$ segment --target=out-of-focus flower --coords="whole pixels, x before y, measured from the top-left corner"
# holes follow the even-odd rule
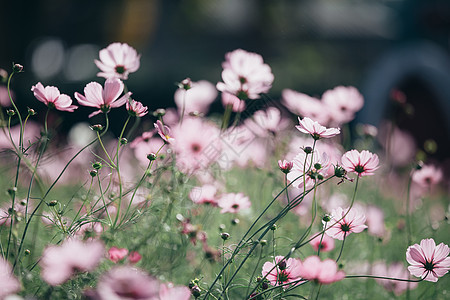
[[[317,235],[314,239],[309,242],[312,247],[313,247],[314,251],[318,251],[320,247],[320,252],[328,252],[334,249],[335,245],[334,239],[325,234],[324,235],[320,234],[321,235]]]
[[[140,269],[128,266],[118,266],[105,273],[99,280],[96,290],[95,300],[134,300],[132,299],[141,300],[158,300],[160,292],[160,284],[158,280],[150,276]]]
[[[295,127],[300,131],[304,133],[309,134],[313,137],[313,139],[317,140],[321,138],[330,138],[339,134],[341,129],[337,128],[325,128],[327,127],[321,125],[317,122],[307,117],[306,116],[303,120],[299,118],[299,123],[300,124]]]
[[[137,101],[134,100],[130,98],[129,101],[126,102],[126,108],[130,114],[134,116],[141,117],[145,116],[148,112],[148,107],[143,105],[141,102]]]
[[[114,246],[108,250],[108,257],[112,262],[116,263],[122,260],[127,256],[129,252],[128,249],[124,248],[118,248]]]
[[[376,276],[384,277],[388,277],[408,280],[409,278],[407,269],[400,262],[396,262],[389,265],[387,265],[383,262],[376,262],[372,268],[372,274]],[[409,282],[394,280],[381,279],[375,278],[376,282],[384,287],[388,291],[394,292],[396,296],[400,296],[407,289],[409,284],[409,289],[414,289],[418,286],[418,282]]]
[[[37,99],[42,102],[50,108],[54,108],[58,110],[72,112],[79,107],[72,105],[72,100],[69,96],[65,94],[60,94],[59,88],[52,86],[48,86],[44,87],[39,81],[35,86],[32,86],[31,90],[34,94]]]
[[[415,170],[412,175],[412,179],[413,183],[418,185],[420,187],[425,189],[429,189],[433,187],[439,183],[442,179],[443,175],[442,169],[436,167],[432,165],[425,165],[419,170]]]
[[[248,197],[246,196],[242,193],[228,193],[228,194],[221,195],[223,196],[218,200],[218,206],[222,208],[221,213],[237,213],[241,210],[251,207],[251,203]]]
[[[329,109],[330,113],[331,123],[337,126],[342,124],[347,123],[353,120],[356,112],[362,108],[364,104],[364,99],[360,92],[354,87],[350,86],[347,87],[343,86],[338,86],[333,89],[327,90],[322,96],[322,101]]]
[[[129,253],[128,257],[128,261],[131,263],[135,264],[141,260],[142,258],[141,254],[140,253],[136,251],[133,251]]]
[[[368,233],[375,236],[379,237],[383,237],[385,235],[386,231],[386,230],[384,222],[384,215],[383,211],[379,208],[375,206],[369,206],[365,208],[366,221],[368,226]]]
[[[447,244],[441,243],[436,246],[435,242],[432,238],[421,240],[420,245],[416,244],[409,246],[406,252],[406,259],[410,265],[408,268],[409,272],[414,276],[419,277],[427,281],[437,282],[439,277],[444,276],[450,269],[450,256],[449,258],[450,249]]]
[[[296,115],[309,118],[317,121],[318,123],[326,125],[330,122],[330,114],[329,109],[323,102],[318,99],[296,91],[289,89],[284,89],[282,92],[282,104],[287,107],[290,111]]]
[[[300,275],[301,261],[295,258],[288,258],[287,260],[282,256],[275,256],[275,262],[268,262],[264,263],[262,270],[262,275],[268,279],[271,285],[276,286],[288,283],[294,282],[300,279]]]
[[[174,95],[175,103],[177,107],[179,112],[181,113],[184,106],[184,113],[187,114],[194,112],[207,113],[211,104],[213,103],[217,96],[218,92],[213,84],[205,80],[203,80],[196,82],[191,82],[191,87],[188,89],[180,88],[176,90]]]
[[[3,258],[0,258],[0,299],[6,299],[6,296],[10,295],[19,291],[20,291],[21,287],[20,283],[17,278],[16,279],[13,275],[12,269],[8,261]]]
[[[182,125],[172,128],[175,140],[172,144],[177,157],[176,163],[178,168],[183,172],[188,173],[193,173],[201,169],[205,169],[213,163],[216,162],[221,153],[221,146],[220,131],[214,123],[206,122],[198,118],[188,118],[183,121]]]
[[[217,194],[217,189],[214,185],[210,184],[206,184],[200,187],[194,187],[189,194],[189,197],[194,203],[199,204],[209,204],[213,206],[217,206],[217,199],[216,192]]]
[[[111,43],[107,48],[100,50],[99,55],[100,60],[95,60],[95,63],[102,72],[97,73],[97,76],[107,78],[117,78],[125,80],[128,79],[128,75],[138,70],[140,66],[140,55],[138,55],[136,50],[125,43]]]
[[[279,109],[275,107],[270,107],[265,110],[259,110],[254,113],[253,116],[245,120],[245,125],[256,135],[262,137],[266,137],[271,134],[274,134],[288,127],[289,123],[287,119],[282,118],[281,113]]]
[[[223,92],[221,98],[223,106],[225,107],[229,105],[231,105],[232,109],[232,111],[237,112],[241,112],[245,110],[246,106],[244,101],[240,99],[236,96],[232,94],[225,92]]]
[[[53,245],[47,247],[44,251],[40,262],[42,278],[49,284],[54,286],[62,284],[68,280],[77,272],[88,272],[94,270],[104,256],[105,250],[103,244],[98,240],[85,242],[75,239],[65,240],[60,246]]]
[[[291,170],[293,166],[293,162],[284,160],[283,161],[279,160],[278,161],[278,165],[280,169],[283,173],[288,174]]]
[[[122,81],[116,78],[108,78],[105,83],[103,88],[99,83],[95,82],[91,82],[86,85],[84,89],[85,96],[75,91],[75,97],[81,105],[91,107],[99,108],[99,110],[94,112],[89,115],[89,119],[90,118],[100,113],[108,113],[111,108],[116,108],[121,106],[125,104],[127,100],[132,93],[130,91],[121,97],[120,96],[124,89],[124,85]]]
[[[173,286],[173,284],[161,284],[160,288],[159,299],[160,300],[189,300],[191,297],[191,292],[189,288],[185,286]]]
[[[11,102],[9,96],[8,91],[6,86],[0,84],[0,105],[3,107],[9,107],[11,106]],[[14,100],[14,93],[15,92],[11,91],[11,96]]]
[[[356,150],[351,150],[343,154],[341,160],[342,166],[347,172],[351,172],[356,174],[360,177],[369,175],[373,175],[375,170],[379,169],[379,160],[377,155],[370,152],[366,150],[361,151],[361,153]]]
[[[219,91],[231,93],[243,100],[248,99],[257,99],[261,93],[267,93],[271,88],[274,77],[269,66],[263,62],[262,56],[258,54],[245,51],[246,50],[238,49],[225,54],[226,61],[222,65],[223,68],[222,75],[223,82],[219,82],[216,86]]]
[[[322,284],[329,284],[341,280],[345,277],[345,273],[342,271],[338,271],[337,265],[335,261],[331,259],[326,259],[322,262],[318,256],[310,256],[305,259],[301,264],[299,268],[299,275],[304,279],[312,281],[316,281]]]
[[[171,130],[168,126],[164,125],[160,120],[157,120],[157,122],[153,124],[157,130],[158,133],[165,142],[169,144],[174,142],[174,139],[172,135]]]
[[[380,143],[386,150],[390,163],[398,167],[406,166],[411,163],[414,159],[417,151],[417,146],[414,138],[412,134],[407,131],[398,128],[387,122],[383,122],[380,127],[380,132],[377,139]]]
[[[344,240],[351,232],[357,233],[361,232],[368,227],[364,224],[366,220],[365,215],[358,209],[354,207],[349,210],[339,207],[332,210],[331,217],[332,217],[330,221],[326,223],[322,221],[326,227],[324,228],[326,234],[335,239]]]

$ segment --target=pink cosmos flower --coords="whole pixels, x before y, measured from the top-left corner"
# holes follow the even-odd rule
[[[150,276],[141,270],[128,266],[118,266],[110,270],[99,279],[96,290],[96,297],[93,299],[100,300],[134,300],[132,299],[141,300],[158,300],[160,292],[160,284],[158,280]]]
[[[400,129],[389,122],[383,122],[380,126],[380,132],[377,138],[380,143],[386,151],[389,159],[390,163],[397,167],[401,167],[406,166],[413,162],[415,158],[417,151],[417,147],[415,139],[413,135],[409,132],[405,130]]]
[[[139,252],[135,251],[133,251],[129,253],[128,257],[128,261],[131,263],[135,264],[141,260],[142,258],[142,257]]]
[[[58,110],[72,112],[79,107],[72,105],[72,100],[69,96],[64,94],[60,94],[59,89],[53,86],[48,86],[44,87],[39,81],[35,86],[32,86],[31,90],[34,94],[37,99],[42,102],[50,108],[55,108]]]
[[[129,252],[128,249],[124,248],[118,248],[114,246],[108,250],[108,257],[112,262],[116,263],[122,260],[127,256]]]
[[[410,265],[408,268],[409,272],[414,276],[419,277],[427,281],[437,282],[439,277],[444,276],[450,269],[450,257],[448,256],[450,252],[450,248],[442,242],[436,246],[434,239],[421,239],[420,245],[416,244],[409,246],[406,252],[406,259]]]
[[[97,82],[91,82],[86,85],[84,89],[85,96],[75,91],[75,97],[81,105],[92,107],[99,108],[99,110],[90,114],[89,117],[90,118],[100,113],[105,113],[109,112],[111,108],[119,107],[125,104],[128,98],[131,94],[133,93],[129,92],[119,98],[122,93],[124,89],[124,85],[122,81],[116,78],[108,78],[105,83],[104,88]]]
[[[246,106],[244,101],[240,99],[236,96],[232,94],[225,92],[223,92],[221,98],[222,104],[225,108],[227,105],[231,105],[233,113],[234,112],[241,112],[245,110]]]
[[[369,206],[365,208],[365,213],[367,220],[368,229],[368,233],[374,236],[381,237],[385,235],[386,230],[384,222],[384,215],[383,210],[375,206]]]
[[[44,250],[40,263],[41,269],[41,276],[47,283],[53,286],[60,285],[68,280],[77,272],[88,272],[94,270],[104,256],[104,245],[98,240],[85,242],[75,239],[65,240],[60,246],[55,245],[49,246]]]
[[[246,196],[242,193],[228,193],[228,194],[221,195],[223,196],[218,200],[218,206],[222,208],[221,213],[238,213],[240,210],[249,208],[251,207],[251,203],[248,197]]]
[[[217,206],[217,189],[214,185],[210,184],[206,184],[200,187],[194,187],[189,194],[189,197],[194,203],[199,204],[209,204],[213,206]]]
[[[262,137],[267,137],[276,133],[288,127],[289,123],[287,119],[282,118],[281,113],[279,109],[275,107],[270,107],[265,110],[259,110],[254,113],[252,117],[245,120],[245,125],[256,135]]]
[[[334,239],[343,240],[352,232],[357,233],[361,232],[368,227],[364,224],[366,220],[365,215],[358,209],[354,207],[349,210],[347,209],[343,209],[340,207],[332,210],[331,217],[332,217],[331,221],[326,223],[322,221],[326,227],[325,229],[325,233]]]
[[[292,186],[299,188],[303,188],[304,184],[305,184],[307,188],[314,186],[315,182],[321,179],[328,177],[332,174],[333,169],[327,154],[314,151],[311,163],[311,154],[307,155],[304,151],[300,151],[297,155],[292,161],[293,162],[293,166],[291,170],[287,175],[287,179],[291,182],[293,182]],[[306,171],[305,178],[301,177],[304,173]]]
[[[137,159],[142,165],[147,166],[149,162],[148,157],[147,159],[148,154],[152,153],[156,153],[161,147],[164,143],[164,141],[157,137],[153,137],[145,141],[144,139],[139,142],[135,143],[133,142],[134,154]],[[161,149],[160,153],[164,153],[165,149]],[[155,163],[157,162],[156,160]]]
[[[131,115],[134,116],[141,117],[145,116],[148,112],[148,107],[143,105],[142,103],[134,100],[130,98],[129,101],[126,102],[126,108]]]
[[[95,63],[102,72],[97,73],[97,76],[107,78],[117,78],[125,80],[128,79],[128,75],[138,70],[140,66],[140,55],[138,55],[136,50],[125,43],[111,43],[107,48],[100,50],[99,55],[100,60],[95,60]]]
[[[372,270],[372,274],[376,276],[387,277],[402,279],[410,279],[408,275],[409,275],[407,270],[401,262],[397,262],[387,265],[383,262],[378,262],[373,265]],[[418,282],[409,282],[393,280],[381,279],[375,278],[376,282],[384,287],[388,291],[393,291],[396,296],[400,296],[403,292],[407,290],[409,283],[409,289],[414,289],[418,286]]]
[[[352,172],[356,174],[360,177],[369,175],[373,175],[375,170],[379,169],[379,159],[377,155],[370,152],[366,150],[361,151],[361,153],[356,150],[351,150],[343,154],[341,159],[342,167],[348,172]]]
[[[321,138],[330,138],[339,134],[341,129],[337,128],[327,128],[319,124],[318,122],[314,121],[307,117],[306,116],[303,120],[299,118],[299,123],[300,124],[295,127],[300,131],[304,133],[309,134],[313,137],[313,139],[317,140]]]
[[[191,87],[187,90],[182,88],[177,89],[174,95],[175,103],[180,113],[183,109],[183,105],[185,110],[185,115],[194,112],[207,113],[209,109],[209,106],[213,103],[216,98],[218,93],[214,85],[208,81],[203,80],[196,82],[191,82]]]
[[[263,62],[262,56],[258,54],[245,51],[246,50],[238,49],[225,54],[226,60],[222,65],[223,69],[222,76],[223,82],[219,82],[216,86],[219,91],[231,93],[243,100],[248,99],[257,99],[261,93],[267,93],[271,88],[274,77],[269,66]]]
[[[356,88],[351,86],[347,87],[342,86],[338,86],[331,90],[327,90],[322,96],[322,102],[329,108],[330,114],[331,122],[336,125],[347,123],[353,120],[356,112],[362,108],[364,104],[364,98]]]
[[[325,125],[329,124],[330,118],[330,114],[329,109],[323,102],[318,99],[296,91],[289,89],[284,89],[282,92],[282,104],[290,111],[296,115],[313,119],[320,123]]]
[[[221,147],[220,130],[215,124],[204,121],[199,118],[186,118],[181,125],[171,129],[173,129],[173,135],[175,139],[173,143],[173,148],[176,155],[176,163],[178,168],[183,172],[188,173],[195,172],[201,169],[205,169],[217,160],[221,153]]]
[[[345,277],[345,273],[342,271],[338,271],[337,265],[335,261],[331,259],[326,259],[322,262],[318,256],[310,256],[304,260],[299,268],[299,274],[301,278],[312,281],[314,280],[322,284],[329,284],[341,280]]]
[[[281,171],[286,174],[290,172],[293,167],[293,162],[284,160],[283,161],[279,160],[278,161],[278,165]]]
[[[173,142],[174,142],[174,138],[172,136],[171,129],[167,126],[163,124],[160,120],[157,120],[157,122],[153,124],[157,130],[158,133],[165,142],[169,144]]]
[[[7,296],[17,292],[21,290],[21,286],[20,283],[17,278],[15,278],[12,274],[12,269],[8,261],[3,258],[0,258],[0,299],[6,299],[6,295]]]
[[[314,239],[309,242],[312,247],[313,247],[314,251],[318,251],[320,247],[320,252],[328,252],[334,249],[335,245],[334,239],[325,234],[324,235],[320,234],[321,235],[317,235]]]
[[[271,285],[276,286],[297,281],[297,280],[301,279],[301,260],[294,258],[288,258],[286,261],[283,256],[275,256],[275,262],[267,262],[263,264],[262,271],[262,276],[266,277],[269,281]]]
[[[160,288],[159,299],[160,300],[189,300],[191,297],[191,292],[189,288],[185,286],[173,286],[173,284],[161,284]]]
[[[443,174],[442,169],[436,167],[432,165],[425,165],[419,170],[417,170],[413,172],[412,177],[412,181],[420,187],[425,189],[429,189],[436,185],[442,180]]]
[[[9,107],[11,106],[11,102],[9,97],[8,90],[6,86],[0,84],[0,105],[4,107]],[[14,100],[14,97],[15,99],[14,92],[10,90],[11,94],[11,96]]]

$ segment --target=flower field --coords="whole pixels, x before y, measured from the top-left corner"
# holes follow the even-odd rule
[[[74,95],[67,95],[50,81],[30,84],[30,94],[36,98],[35,106],[21,111],[12,90],[28,67],[15,63],[10,71],[1,70],[2,87],[7,91],[1,100],[0,166],[3,175],[0,184],[4,192],[0,202],[0,299],[150,299],[154,300],[225,299],[449,299],[450,239],[448,182],[443,163],[433,157],[432,151],[420,150],[403,141],[413,139],[395,126],[395,120],[384,120],[379,128],[368,124],[354,124],[355,116],[364,105],[364,97],[355,86],[330,87],[319,98],[286,87],[280,95],[272,95],[270,89],[277,76],[261,55],[240,49],[225,53],[220,82],[212,83],[206,80],[174,79],[174,107],[153,107],[131,91],[127,84],[139,70],[141,54],[127,43],[113,43],[100,51],[95,64],[99,70],[97,81],[85,83]],[[80,107],[90,108],[89,123],[78,123],[66,134],[58,131],[58,124],[70,115],[77,115]],[[401,91],[393,90],[391,101],[402,109],[409,101]],[[223,109],[218,112],[209,109],[214,102],[221,102]],[[121,130],[115,134],[111,127],[119,124]],[[121,118],[111,117],[112,112],[122,112]]]

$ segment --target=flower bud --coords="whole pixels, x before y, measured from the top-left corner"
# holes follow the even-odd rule
[[[224,233],[221,233],[221,237],[224,241],[229,239],[230,238],[230,234],[226,232],[222,232]]]
[[[12,109],[8,109],[7,111],[7,115],[10,116],[14,116],[15,115],[15,111]]]
[[[164,116],[166,113],[165,109],[160,108],[158,109],[153,112],[153,116],[158,118]]]
[[[58,203],[58,201],[57,200],[53,200],[49,202],[48,205],[49,207],[53,207],[57,205]]]
[[[304,147],[303,149],[306,154],[308,154],[312,153],[313,150],[312,147],[306,146],[308,147]]]
[[[261,240],[260,243],[261,246],[263,247],[267,245],[267,240]]]
[[[320,170],[322,167],[320,163],[316,163],[315,162],[314,167],[316,170]]]
[[[192,295],[196,298],[197,298],[201,295],[201,291],[200,287],[197,286],[199,285],[196,285],[192,287],[191,290]]]
[[[96,170],[100,170],[102,167],[102,163],[100,162],[94,162],[93,164],[92,162],[92,167]]]
[[[120,140],[120,144],[122,145],[126,145],[128,142],[129,141],[125,138],[121,138]]]
[[[28,107],[27,110],[28,108],[28,114],[29,116],[33,116],[37,114],[35,110],[31,108]]]
[[[232,225],[238,225],[240,222],[241,221],[237,218],[236,218],[231,221]]]
[[[94,125],[90,126],[91,130],[94,130],[92,131],[98,132],[102,131],[104,127],[102,126],[104,125],[99,124]]]
[[[13,197],[17,191],[17,187],[11,187],[13,188],[9,188],[7,191],[10,196]]]
[[[181,89],[187,90],[191,89],[192,85],[192,82],[190,78],[187,78],[183,80],[182,79],[181,83],[178,84],[178,87]]]
[[[219,227],[219,231],[222,232],[226,229],[226,225],[224,224],[220,224]]]
[[[23,72],[23,66],[19,64],[15,63],[17,64],[13,64],[13,73],[16,73]]]
[[[26,255],[30,255],[31,253],[32,252],[28,249],[25,249],[24,254]]]
[[[330,222],[331,220],[331,216],[327,215],[326,215],[321,219],[325,222]]]
[[[89,173],[91,177],[93,177],[97,176],[98,172],[98,171],[94,169],[95,170],[91,170]]]
[[[346,172],[344,168],[340,166],[336,166],[335,169],[335,173],[334,171],[335,176],[339,178],[343,178],[345,176]]]
[[[286,263],[286,262],[287,261],[283,260],[279,262],[278,265],[279,269],[281,270],[285,270],[287,266]]]
[[[153,153],[151,153],[147,155],[147,159],[150,159],[148,160],[153,161],[157,159],[157,155]]]

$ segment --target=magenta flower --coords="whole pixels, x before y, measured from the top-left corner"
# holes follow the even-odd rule
[[[108,257],[112,262],[116,263],[122,260],[127,256],[129,252],[128,249],[124,248],[118,248],[114,246],[108,250]]]
[[[302,278],[312,281],[314,280],[322,284],[329,284],[341,280],[345,277],[345,273],[342,271],[338,271],[337,265],[335,261],[331,259],[326,259],[322,262],[318,256],[310,256],[301,263],[299,274]]]
[[[268,262],[264,263],[262,270],[262,275],[268,279],[271,285],[276,286],[297,281],[301,279],[301,260],[294,258],[288,258],[287,260],[282,256],[275,256],[275,262]]]
[[[129,101],[126,102],[126,108],[131,116],[141,117],[145,116],[148,112],[148,107],[143,105],[141,102],[137,101],[134,100],[130,98]]]
[[[47,247],[44,251],[40,262],[41,268],[41,276],[49,285],[56,286],[68,281],[76,272],[88,272],[94,270],[104,256],[104,245],[99,241],[91,241],[83,243],[82,241],[74,239],[69,239],[59,246],[53,245]]]
[[[278,165],[280,169],[283,173],[288,174],[291,170],[293,166],[293,162],[284,160],[283,161],[279,160],[278,161]]]
[[[432,238],[421,240],[420,245],[416,244],[409,247],[406,252],[406,259],[410,265],[408,268],[409,272],[414,276],[419,277],[427,281],[437,282],[439,277],[443,276],[450,270],[450,257],[448,256],[450,252],[450,248],[442,242],[436,246],[435,242]]]
[[[32,86],[31,90],[34,94],[37,99],[42,102],[50,108],[54,108],[58,110],[72,112],[79,107],[72,105],[72,100],[69,96],[64,94],[60,94],[59,89],[53,86],[48,86],[44,87],[39,81],[35,86]]]
[[[356,112],[362,108],[364,104],[364,98],[356,88],[351,86],[347,87],[342,86],[338,86],[331,90],[327,90],[322,96],[322,102],[329,108],[330,114],[330,118],[332,119],[332,123],[337,125],[347,123],[353,120]]]
[[[140,270],[129,266],[120,266],[112,269],[101,277],[97,285],[95,300],[131,300],[135,299],[155,300],[159,299],[160,287],[159,281]]]
[[[373,265],[372,270],[372,274],[376,276],[384,277],[388,277],[402,279],[410,279],[407,269],[399,262],[393,263],[388,266],[383,262],[378,262]],[[409,285],[409,289],[413,289],[418,286],[418,282],[409,282],[394,280],[381,279],[375,278],[375,281],[382,286],[388,291],[393,291],[396,296],[400,296],[403,292],[407,290]]]
[[[218,206],[222,208],[221,213],[238,213],[240,210],[249,208],[251,205],[249,198],[242,193],[227,193],[229,194],[224,194],[218,201]]]
[[[12,268],[11,267],[8,261],[3,258],[0,258],[0,299],[6,299],[6,296],[10,295],[17,292],[21,290],[21,286],[19,280],[13,276]]]
[[[174,141],[174,137],[173,139],[170,128],[162,123],[160,120],[157,120],[157,122],[153,124],[157,130],[158,133],[164,141],[168,144],[172,143]]]
[[[128,257],[128,261],[133,264],[135,264],[141,260],[142,258],[141,254],[140,253],[136,251],[133,251],[129,253]]]
[[[108,113],[111,108],[116,108],[121,106],[125,104],[128,98],[131,94],[133,93],[129,92],[119,98],[122,93],[124,89],[124,85],[122,81],[116,78],[108,78],[105,83],[104,88],[97,82],[91,82],[86,85],[84,89],[85,96],[75,91],[75,97],[81,105],[91,107],[99,108],[99,110],[94,112],[89,115],[89,119],[90,118],[100,113]]]
[[[360,177],[369,175],[373,175],[375,170],[379,169],[379,159],[377,155],[370,152],[366,150],[362,150],[360,154],[357,150],[351,150],[343,154],[341,159],[342,167],[348,172],[352,172],[356,174]]]
[[[368,227],[364,224],[366,220],[365,216],[362,212],[355,208],[349,210],[339,207],[332,210],[331,221],[326,223],[322,221],[326,227],[324,229],[326,234],[335,239],[342,240],[348,236],[351,232],[359,233]]]
[[[216,86],[219,91],[231,93],[243,100],[248,99],[257,99],[261,93],[267,93],[271,88],[274,77],[269,66],[263,62],[262,56],[258,54],[245,51],[246,50],[238,49],[225,54],[226,60],[222,65],[223,69],[222,76],[223,82],[219,82]]]
[[[128,79],[128,74],[138,70],[140,66],[140,55],[137,54],[136,50],[125,43],[111,43],[107,48],[100,50],[99,55],[100,60],[95,60],[95,64],[102,71],[97,74],[97,76],[107,78],[117,78],[125,80]]]
[[[335,245],[335,243],[334,239],[329,236],[325,234],[324,235],[320,234],[313,239],[309,242],[312,247],[313,247],[314,251],[318,251],[320,247],[320,252],[328,252],[334,249]]]
[[[321,138],[330,138],[339,134],[341,129],[337,128],[327,128],[314,121],[307,117],[305,117],[302,121],[299,117],[299,123],[300,124],[295,127],[300,131],[304,133],[309,134],[313,137],[313,139],[317,140]]]

